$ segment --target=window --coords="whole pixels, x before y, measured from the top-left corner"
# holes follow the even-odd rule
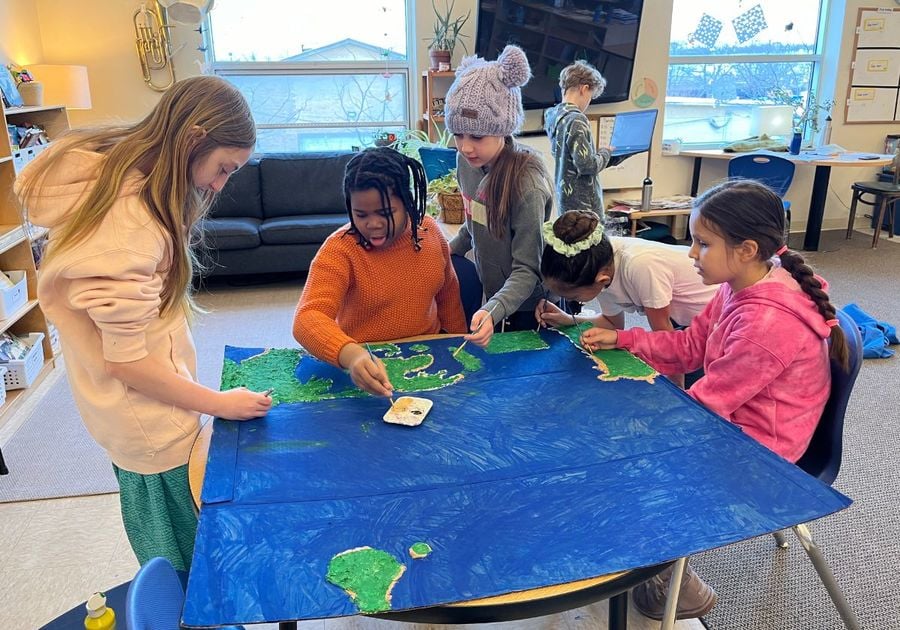
[[[258,129],[257,152],[332,151],[371,146],[381,133],[399,133],[410,127],[407,9],[406,0],[329,0],[325,3],[290,0],[217,0],[208,20],[207,55],[212,71],[235,84],[249,101]]]
[[[679,138],[687,145],[722,145],[758,134],[756,114],[760,105],[787,104],[790,96],[805,99],[816,82],[822,54],[823,17],[821,0],[755,0],[749,3],[738,0],[674,0],[664,127],[664,138]]]

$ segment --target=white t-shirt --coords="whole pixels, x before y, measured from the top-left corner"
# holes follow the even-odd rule
[[[670,318],[682,326],[688,326],[695,315],[700,313],[718,290],[718,285],[704,285],[688,254],[688,246],[671,245],[639,238],[610,237],[614,253],[614,277],[609,287],[603,290],[597,298],[603,314],[610,316],[619,315],[622,311],[644,313],[644,308],[662,308],[670,305]]]

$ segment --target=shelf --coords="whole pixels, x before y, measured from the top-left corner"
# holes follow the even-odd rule
[[[428,77],[429,75],[433,78],[455,78],[455,71],[452,70],[448,71],[441,71],[427,70],[422,72],[422,77]]]
[[[16,311],[9,317],[5,319],[0,319],[0,333],[5,332],[19,321],[33,309],[38,306],[39,302],[36,300],[30,300],[24,304],[21,308]]]
[[[3,110],[6,117],[24,114],[31,114],[35,113],[53,111],[66,108],[64,105],[47,105],[43,106],[30,106],[14,107]]]
[[[10,156],[6,156],[0,157],[0,163],[1,163],[13,160],[11,154]]]
[[[0,225],[0,254],[1,254],[16,246],[25,239],[25,232],[23,226],[19,225],[10,225]]]
[[[7,418],[12,417],[12,415],[24,402],[35,388],[51,373],[55,366],[55,362],[53,358],[45,358],[44,365],[33,383],[27,388],[15,390],[10,390],[6,392],[6,401],[0,408],[0,426],[2,426]]]

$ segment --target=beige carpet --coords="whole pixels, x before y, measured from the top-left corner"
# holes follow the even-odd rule
[[[118,492],[118,487],[105,451],[98,446],[87,432],[75,407],[63,366],[51,376],[39,400],[24,412],[26,419],[16,419],[17,425],[3,444],[3,455],[11,474],[0,476],[0,503]],[[225,345],[290,347],[296,345],[290,332],[293,314],[302,286],[299,280],[283,280],[274,283],[235,287],[219,280],[197,294],[198,303],[208,312],[199,316],[194,328],[198,357],[198,376],[205,385],[218,389]]]

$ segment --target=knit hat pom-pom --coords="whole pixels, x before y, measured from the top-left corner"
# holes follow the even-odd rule
[[[497,62],[499,66],[500,78],[504,85],[511,88],[524,86],[532,76],[530,66],[527,57],[522,49],[513,45],[507,45],[498,58]]]

